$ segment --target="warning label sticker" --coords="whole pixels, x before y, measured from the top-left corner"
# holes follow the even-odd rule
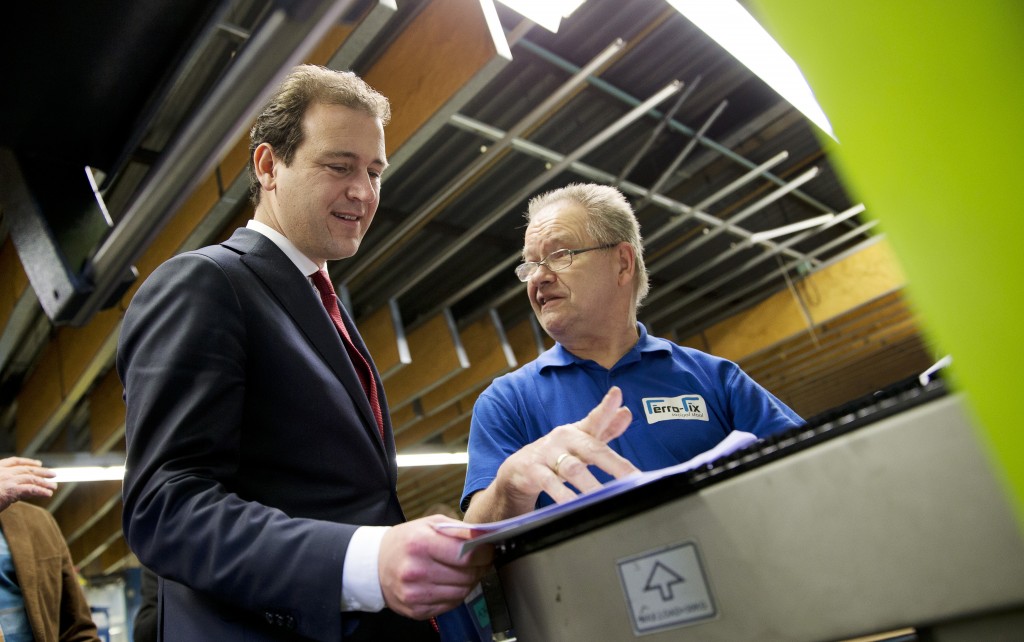
[[[696,544],[691,542],[643,553],[617,561],[618,569],[623,586],[634,630],[638,635],[691,624],[716,616],[716,608],[700,560]]]

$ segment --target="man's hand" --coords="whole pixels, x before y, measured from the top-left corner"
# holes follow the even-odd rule
[[[455,521],[438,514],[391,527],[385,535],[381,543],[378,571],[385,604],[393,611],[411,618],[422,620],[456,608],[486,574],[493,557],[493,546],[483,544],[460,558],[459,551],[464,539],[470,536],[469,528],[439,531],[434,528],[434,524]]]
[[[501,520],[531,511],[542,491],[548,493],[559,504],[572,499],[577,495],[563,483],[568,482],[585,494],[602,486],[588,469],[588,465],[594,465],[617,478],[638,472],[634,465],[607,446],[608,442],[625,432],[631,421],[631,412],[622,405],[622,393],[618,387],[612,387],[599,404],[581,421],[555,428],[549,433],[513,454],[499,467],[495,481],[487,488],[473,495],[466,514],[466,522],[481,523]]]
[[[37,460],[19,457],[11,457],[0,460],[0,512],[14,503],[28,497],[51,497],[58,484],[50,479],[56,476],[53,471],[42,467],[42,462]]]

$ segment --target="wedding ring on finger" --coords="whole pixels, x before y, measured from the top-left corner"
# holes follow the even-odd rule
[[[552,469],[557,476],[559,473],[559,468],[561,464],[566,458],[570,456],[570,452],[564,452],[558,456]]]

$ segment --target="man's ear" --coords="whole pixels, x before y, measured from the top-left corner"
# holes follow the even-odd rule
[[[633,245],[625,242],[621,242],[616,247],[619,268],[618,277],[619,284],[632,284],[633,277],[636,269],[636,263]]]
[[[263,142],[254,150],[253,161],[256,176],[261,184],[263,190],[268,191],[272,191],[276,186],[276,178],[277,160],[273,149],[270,144]]]

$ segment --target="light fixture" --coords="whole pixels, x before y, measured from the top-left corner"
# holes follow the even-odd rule
[[[753,243],[771,239],[788,234],[808,229],[826,224],[835,218],[835,214],[829,213],[794,223],[769,230],[753,233],[750,237],[750,242]]]
[[[61,483],[118,480],[123,479],[125,468],[122,464],[115,466],[88,466],[60,467],[51,469],[57,474],[53,481]]]
[[[55,472],[56,476],[53,481],[60,483],[123,480],[125,465],[97,465],[95,466],[55,466],[50,468]],[[397,454],[397,466],[402,467],[456,465],[466,465],[468,461],[468,452],[455,452],[453,453],[431,453]]]
[[[829,120],[819,105],[798,66],[782,48],[736,0],[666,0],[675,8],[748,68],[832,138],[835,139]]]
[[[586,0],[497,0],[528,19],[552,32],[557,33],[562,18],[567,18]]]
[[[468,452],[458,452],[456,453],[432,453],[410,454],[397,454],[397,466],[402,467],[425,466],[452,465],[465,465],[468,461]]]

